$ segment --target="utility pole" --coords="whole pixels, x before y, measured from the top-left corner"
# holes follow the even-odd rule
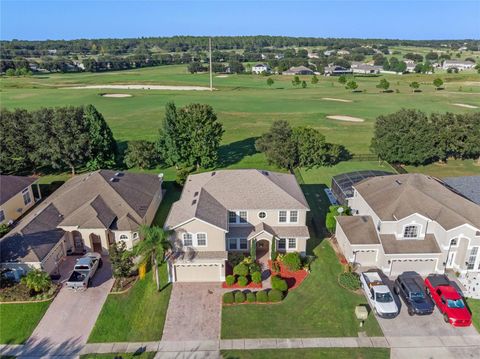
[[[210,91],[213,91],[213,80],[212,63],[212,55],[211,42],[211,38],[209,38],[209,58],[210,76]]]

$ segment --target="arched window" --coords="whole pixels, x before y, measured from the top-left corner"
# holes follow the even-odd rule
[[[121,236],[120,234],[120,240],[125,240],[123,241],[128,240],[128,236],[126,234],[122,234]]]
[[[457,246],[458,244],[458,239],[456,238],[454,238],[450,240],[450,244],[451,248],[453,246]]]
[[[134,232],[133,235],[133,239],[137,239],[138,237],[138,232]]]

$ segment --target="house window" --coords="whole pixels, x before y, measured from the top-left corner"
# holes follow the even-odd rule
[[[450,245],[451,246],[457,246],[458,244],[458,240],[457,238],[453,238],[452,240],[451,238]]]
[[[230,238],[229,241],[229,250],[236,250],[237,248],[237,239],[235,238]]]
[[[247,223],[247,211],[239,211],[239,222],[242,223]]]
[[[473,247],[471,250],[467,263],[467,269],[470,270],[474,269],[475,264],[479,247]]]
[[[288,241],[288,249],[296,249],[296,238],[289,238]]]
[[[197,242],[197,246],[206,246],[207,244],[207,237],[206,233],[197,233],[196,236]]]
[[[287,211],[282,211],[284,210],[280,211],[279,212],[279,223],[286,223],[287,221]]]
[[[262,211],[261,210],[258,214],[258,217],[261,219],[265,219],[267,215],[266,216],[266,212]]]
[[[24,189],[22,192],[24,203],[24,205],[29,205],[27,204],[31,203],[31,199],[29,189],[27,188],[28,189]]]
[[[122,241],[125,241],[129,239],[129,237],[125,234],[121,234],[123,235],[120,235],[119,239]]]
[[[240,249],[245,250],[248,248],[248,243],[246,238],[241,238],[239,241],[239,245]]]
[[[236,223],[237,221],[237,216],[235,212],[233,212],[229,211],[229,223]]]
[[[186,246],[192,246],[193,244],[193,237],[191,233],[184,233],[183,236],[183,245]]]
[[[298,211],[290,211],[290,223],[297,223],[298,221]]]
[[[0,210],[0,222],[3,222],[5,219],[5,215],[3,210]]]
[[[407,225],[409,226],[405,226],[404,231],[403,237],[406,238],[417,238],[418,236],[418,226],[414,225]]]

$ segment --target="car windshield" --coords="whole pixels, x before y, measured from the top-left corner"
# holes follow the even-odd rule
[[[412,300],[419,300],[424,299],[424,294],[421,292],[412,292],[410,295]]]
[[[447,306],[450,308],[464,308],[465,306],[465,305],[462,299],[452,300],[448,299],[447,302]]]
[[[388,293],[378,293],[376,294],[376,298],[377,302],[386,303],[394,301],[390,293],[386,292]]]

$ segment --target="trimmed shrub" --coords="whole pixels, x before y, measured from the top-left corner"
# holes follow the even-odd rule
[[[236,275],[245,277],[246,276],[249,274],[249,270],[247,265],[243,263],[238,263],[233,269],[233,273]]]
[[[234,301],[234,296],[233,292],[225,292],[223,296],[223,303],[228,304],[232,304]]]
[[[252,282],[257,283],[255,284],[261,283],[262,279],[261,276],[261,272],[257,271],[255,273],[254,271],[251,275]]]
[[[335,215],[332,213],[327,213],[325,223],[327,229],[331,234],[335,233],[336,227],[336,222]]]
[[[239,276],[237,282],[239,286],[243,286],[242,287],[247,285],[248,283],[248,279],[244,276]]]
[[[226,283],[229,287],[230,286],[234,284],[236,279],[234,275],[227,275],[226,278]]]
[[[263,303],[268,302],[268,295],[266,291],[264,290],[256,292],[256,296],[257,302],[261,302]]]
[[[280,302],[283,298],[283,292],[279,290],[275,289],[273,289],[268,292],[268,300],[271,302]]]
[[[360,287],[360,280],[358,274],[354,272],[344,272],[339,275],[338,280],[339,284],[343,287],[350,290],[354,291],[359,289]]]
[[[242,253],[236,252],[229,252],[228,255],[228,262],[232,265],[230,266],[234,267],[240,263],[244,260],[244,256]]]
[[[249,272],[251,273],[256,272],[260,272],[261,270],[261,268],[259,264],[255,262],[254,262],[249,265]]]
[[[252,303],[256,302],[256,297],[255,292],[248,292],[246,295],[246,301],[250,303]]]
[[[300,256],[298,252],[292,252],[285,254],[282,259],[282,263],[291,271],[298,271],[301,267],[302,265]]]
[[[278,276],[272,276],[271,281],[272,288],[280,291],[284,292],[288,290],[288,286],[286,280],[285,280]]]
[[[234,293],[235,304],[236,303],[241,303],[245,302],[246,298],[245,294],[241,291],[238,291]]]

